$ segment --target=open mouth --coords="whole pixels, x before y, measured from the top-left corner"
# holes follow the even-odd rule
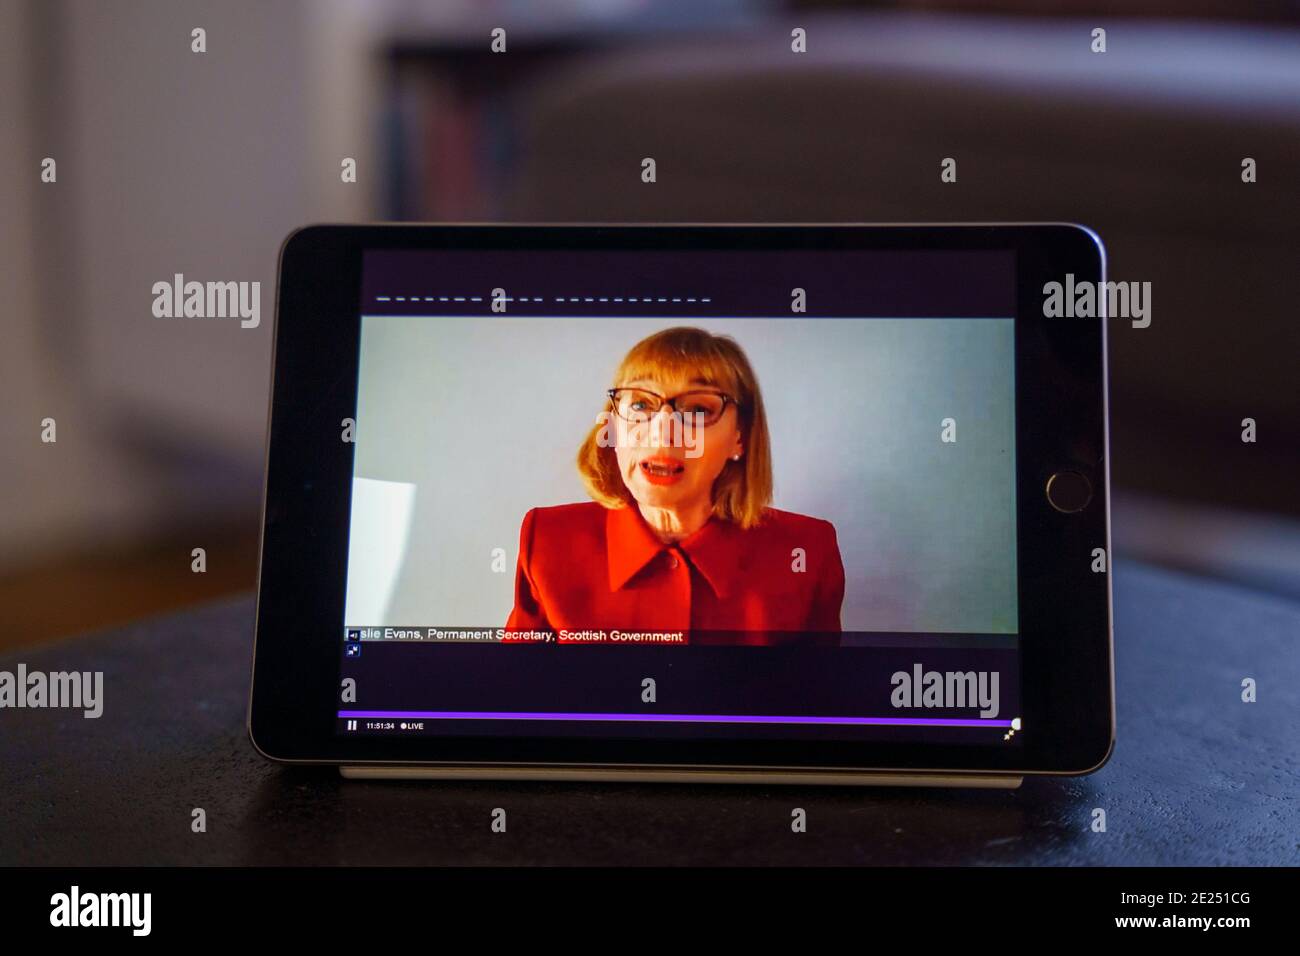
[[[658,457],[647,459],[640,462],[638,467],[645,478],[653,483],[660,484],[672,483],[679,479],[684,472],[684,465],[675,459]]]

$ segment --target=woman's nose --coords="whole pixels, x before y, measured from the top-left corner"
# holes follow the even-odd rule
[[[676,412],[669,404],[664,403],[650,420],[650,433],[653,439],[653,443],[660,446],[667,446],[672,442],[676,426]]]

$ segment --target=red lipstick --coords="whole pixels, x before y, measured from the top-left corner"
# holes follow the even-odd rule
[[[684,474],[684,465],[680,460],[667,456],[653,456],[638,462],[638,468],[642,476],[649,482],[656,485],[670,485],[680,481]]]

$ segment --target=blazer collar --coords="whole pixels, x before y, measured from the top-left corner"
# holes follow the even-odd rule
[[[719,599],[725,599],[733,590],[744,568],[745,554],[741,539],[743,532],[729,523],[713,517],[696,533],[678,542],[677,546],[705,579]],[[670,550],[650,529],[635,506],[629,505],[606,510],[606,546],[610,591],[620,590],[640,571],[662,552]]]

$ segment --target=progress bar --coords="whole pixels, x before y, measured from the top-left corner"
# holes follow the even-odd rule
[[[729,715],[541,712],[433,711],[384,711],[342,710],[338,712],[339,719],[416,719],[572,721],[712,723],[873,725],[894,726],[992,727],[1011,728],[1013,723],[1012,719],[889,717]]]

